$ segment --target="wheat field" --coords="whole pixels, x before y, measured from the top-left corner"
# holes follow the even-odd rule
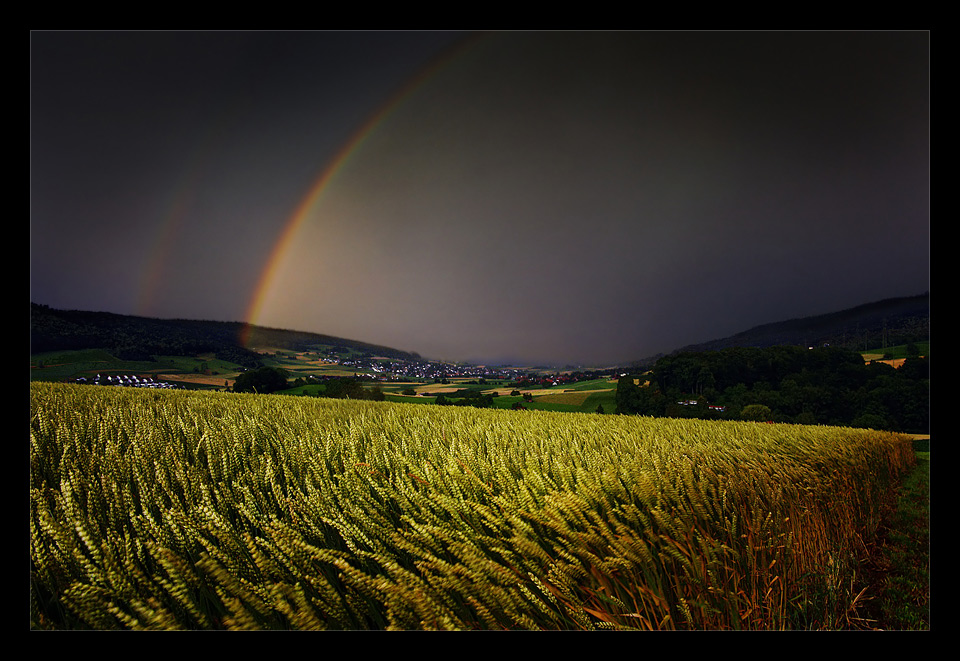
[[[858,556],[873,534],[900,476],[915,460],[908,437],[859,429],[431,406],[264,395],[128,389],[33,382],[30,389],[30,483],[31,627],[38,629],[488,629],[492,630],[649,629],[824,629],[848,626],[863,595],[856,582]]]

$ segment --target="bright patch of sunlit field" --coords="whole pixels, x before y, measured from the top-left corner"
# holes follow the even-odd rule
[[[128,389],[33,382],[30,433],[31,624],[38,629],[748,629],[831,628],[848,626],[861,591],[853,589],[859,550],[874,532],[898,478],[915,462],[910,439],[895,434],[858,429],[534,411],[514,411],[267,395]]]

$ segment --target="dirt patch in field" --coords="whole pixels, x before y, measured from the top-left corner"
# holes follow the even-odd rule
[[[538,396],[536,396],[536,401],[546,403],[574,405],[578,406],[583,404],[585,400],[598,391],[568,391],[566,392],[552,392]]]
[[[415,388],[418,394],[446,393],[450,393],[458,391],[462,389],[461,387],[444,385],[444,386],[427,384],[426,385],[422,385]]]
[[[879,356],[875,359],[866,360],[866,362],[877,362],[887,364],[893,366],[894,368],[898,368],[905,362],[905,358],[882,360],[878,359],[883,356]]]
[[[887,360],[881,360],[884,354],[862,354],[865,362],[879,362],[891,365],[895,368],[898,368],[905,362],[906,358],[891,359]],[[923,356],[919,357],[923,359]]]

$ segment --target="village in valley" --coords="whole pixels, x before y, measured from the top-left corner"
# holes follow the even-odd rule
[[[260,346],[254,349],[259,359],[257,366],[245,366],[221,359],[214,353],[191,356],[158,356],[152,361],[100,361],[77,365],[68,381],[87,385],[175,390],[196,389],[230,392],[268,392],[258,381],[252,388],[245,387],[255,372],[270,371],[283,376],[270,387],[269,392],[299,396],[338,396],[369,398],[408,403],[451,404],[520,409],[540,409],[566,411],[614,412],[617,379],[620,375],[617,368],[583,369],[572,366],[561,369],[544,366],[519,367],[430,360],[414,355],[397,355],[354,347],[331,345],[315,345],[311,347]],[[60,365],[67,353],[55,359],[37,362],[36,369],[46,372],[68,369],[67,365]]]

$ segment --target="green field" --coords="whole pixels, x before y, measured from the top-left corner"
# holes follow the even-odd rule
[[[889,356],[889,359],[901,359],[911,357],[911,355],[929,356],[929,342],[917,342],[912,345],[902,344],[883,348],[879,347],[862,352],[864,356]],[[911,352],[911,347],[915,349],[916,353]]]
[[[614,413],[616,409],[616,384],[605,380],[595,380],[564,387],[537,389],[530,391],[533,399],[528,401],[521,396],[509,395],[513,388],[510,384],[497,385],[493,384],[474,385],[453,381],[450,385],[455,390],[473,390],[483,394],[495,394],[494,407],[500,409],[510,409],[516,404],[522,405],[525,410],[595,413],[600,405],[605,413]],[[436,397],[423,395],[411,396],[401,394],[404,389],[410,387],[410,383],[378,384],[385,394],[387,402],[430,404],[435,403]],[[295,391],[286,391],[291,394],[313,394],[310,390],[299,389]],[[425,393],[441,389],[423,386]],[[445,393],[447,397],[458,402],[461,398],[452,397],[451,393]]]
[[[31,627],[48,629],[849,629],[864,595],[858,572],[860,554],[870,543],[902,477],[916,462],[909,437],[861,429],[488,409],[192,391],[156,391],[33,382],[30,418]]]
[[[217,359],[212,355],[184,356],[158,355],[151,361],[133,361],[121,360],[102,350],[52,352],[31,355],[31,380],[54,382],[74,381],[82,377],[91,378],[99,373],[103,375],[135,374],[142,376],[164,376],[166,380],[188,388],[199,389],[222,390],[231,387],[234,379],[245,369],[239,364]],[[291,381],[299,376],[318,376],[349,377],[354,375],[355,371],[332,363],[319,360],[316,353],[278,352],[263,354],[263,364],[288,370]]]
[[[224,387],[225,382],[232,381],[243,368],[235,363],[219,360],[212,356],[157,356],[151,361],[135,361],[121,360],[102,350],[85,350],[43,353],[30,355],[30,381],[60,382],[74,381],[82,377],[91,379],[98,374],[102,376],[113,375],[165,376],[168,381],[175,382],[186,387],[219,389]]]

